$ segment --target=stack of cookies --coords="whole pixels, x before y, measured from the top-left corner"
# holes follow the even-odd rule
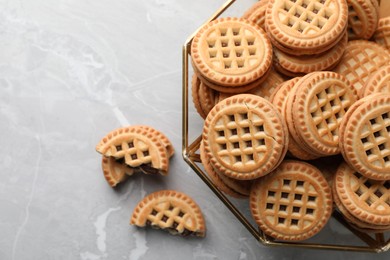
[[[348,22],[348,7],[345,0],[331,0],[311,1],[289,0],[270,0],[266,10],[265,25],[268,35],[274,46],[274,63],[279,72],[289,76],[299,76],[313,71],[326,70],[333,68],[342,57],[348,38],[346,31]]]
[[[335,176],[333,186],[332,185],[334,202],[347,221],[356,229],[366,233],[372,233],[385,232],[390,230],[390,225],[389,186],[389,181],[379,181],[368,178],[358,172],[345,163],[342,163],[339,167]]]
[[[390,230],[390,52],[386,49],[390,40],[386,17],[381,19],[378,26],[378,2],[374,0],[263,0],[253,5],[241,18],[220,18],[201,28],[193,39],[191,50],[194,73],[192,87],[193,99],[196,109],[205,120],[200,148],[201,159],[206,172],[217,187],[228,195],[238,198],[249,198],[251,212],[256,222],[264,233],[278,240],[303,240],[317,234],[326,223],[332,212],[332,199],[351,226],[365,232],[384,232]],[[348,172],[348,177],[341,177],[341,172]],[[372,36],[377,43],[367,40]]]
[[[254,88],[266,79],[266,76],[270,70],[272,58],[272,46],[265,32],[255,24],[247,20],[239,18],[219,18],[201,28],[193,39],[191,49],[192,62],[195,74],[204,85],[221,92],[230,93],[240,93]]]

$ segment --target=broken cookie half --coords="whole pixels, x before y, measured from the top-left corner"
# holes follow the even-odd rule
[[[150,194],[141,200],[135,208],[131,217],[130,224],[141,227],[150,226],[154,228],[165,230],[174,235],[189,236],[189,235],[201,237],[205,237],[206,229],[205,222],[201,211],[198,205],[187,195],[181,192],[170,190],[162,190]]]
[[[105,178],[112,187],[125,180],[127,176],[137,172],[142,172],[146,174],[156,174],[167,175],[169,167],[169,158],[174,154],[174,150],[173,146],[167,137],[163,133],[148,126],[138,125],[119,128],[112,131],[102,138],[96,147],[96,151],[103,155],[102,163],[102,167]]]

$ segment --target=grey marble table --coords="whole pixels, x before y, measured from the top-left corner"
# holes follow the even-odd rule
[[[390,259],[390,253],[378,254],[307,250],[288,248],[271,248],[260,245],[234,217],[181,158],[181,47],[187,37],[222,4],[224,0],[148,0],[144,1],[126,0],[0,0],[0,234],[0,259],[81,259],[85,260],[114,259],[297,259],[305,258],[328,259]],[[168,177],[136,175],[116,189],[109,187],[103,177],[100,164],[101,156],[93,150],[100,138],[113,129],[130,124],[148,124],[164,132],[172,141],[176,150]],[[205,239],[176,237],[157,230],[136,228],[129,225],[129,218],[136,203],[146,194],[162,189],[175,189],[183,191],[195,199],[204,212],[208,230]],[[324,237],[335,241],[355,239],[334,222],[329,222]],[[191,106],[190,117],[194,138],[202,126],[202,121]],[[254,0],[242,1],[230,11],[232,15],[240,15]],[[334,234],[341,232],[340,238]]]

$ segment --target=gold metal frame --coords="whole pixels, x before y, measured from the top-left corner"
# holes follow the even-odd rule
[[[265,246],[282,246],[306,248],[348,251],[381,253],[390,249],[390,239],[386,239],[384,233],[378,233],[373,236],[358,231],[354,229],[345,221],[343,217],[338,211],[334,211],[332,217],[334,218],[358,237],[367,245],[364,246],[352,245],[323,244],[300,242],[289,242],[277,241],[266,235],[256,227],[251,224],[250,222],[225,195],[221,192],[207,176],[200,167],[201,164],[199,152],[199,148],[201,137],[196,138],[190,145],[188,134],[189,127],[188,106],[189,91],[188,87],[189,79],[189,62],[191,42],[196,33],[203,25],[184,42],[182,53],[182,85],[183,89],[182,98],[182,154],[184,159],[189,165],[203,181],[215,194],[254,237]],[[237,0],[228,0],[203,24],[205,24],[217,18]]]

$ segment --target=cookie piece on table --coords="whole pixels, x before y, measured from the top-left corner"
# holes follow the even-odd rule
[[[111,187],[115,187],[118,184],[124,181],[130,176],[134,174],[135,170],[132,168],[123,163],[123,159],[118,160],[112,157],[110,157],[102,156],[102,168],[104,176],[106,180]]]
[[[145,173],[167,175],[169,167],[169,159],[174,152],[173,147],[168,138],[159,131],[147,126],[129,126],[119,128],[112,131],[102,138],[96,147],[96,151],[107,157],[113,157],[118,160],[123,159],[124,163],[135,170],[139,170]]]
[[[154,228],[166,230],[175,235],[187,236],[192,235],[200,237],[204,237],[206,233],[206,227],[204,218],[201,210],[194,200],[184,193],[172,190],[161,190],[148,195],[138,203],[133,212],[129,224],[141,227],[150,226]]]

